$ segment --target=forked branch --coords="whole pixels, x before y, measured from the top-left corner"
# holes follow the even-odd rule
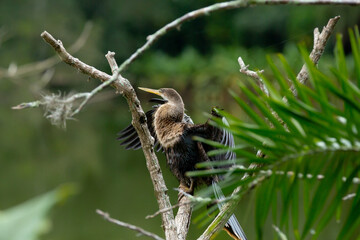
[[[152,180],[156,197],[159,205],[159,209],[170,208],[171,206],[169,198],[167,194],[167,188],[164,181],[158,160],[153,150],[153,139],[148,129],[145,114],[136,95],[135,91],[129,81],[118,74],[116,81],[113,81],[112,86],[126,98],[132,115],[132,123],[136,130],[139,136],[144,154],[146,159],[146,163]],[[42,35],[43,39],[53,47],[63,61],[75,68],[79,71],[91,77],[96,78],[104,82],[108,81],[114,77],[107,74],[75,58],[67,52],[61,41],[57,40],[48,33],[43,31]],[[178,239],[174,216],[172,211],[165,211],[161,213],[166,239]],[[93,91],[84,97],[89,100],[96,92]],[[114,60],[109,62],[113,71],[116,66]],[[107,59],[112,59],[111,54],[107,54]],[[76,110],[80,111],[82,105]],[[98,87],[98,91],[102,90]],[[104,87],[104,85],[99,85]]]

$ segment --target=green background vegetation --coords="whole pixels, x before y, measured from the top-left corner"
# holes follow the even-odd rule
[[[116,140],[116,133],[130,123],[130,114],[124,99],[109,89],[102,93],[77,116],[78,121],[69,121],[66,130],[54,127],[44,117],[41,109],[14,111],[9,108],[22,102],[38,99],[42,93],[60,91],[64,93],[89,91],[98,84],[98,80],[90,79],[62,63],[55,65],[53,79],[43,88],[38,83],[44,73],[36,73],[18,78],[0,78],[0,209],[3,210],[55,188],[64,183],[72,182],[77,184],[79,192],[51,212],[52,228],[42,239],[57,240],[64,239],[135,239],[135,233],[106,222],[95,213],[95,209],[101,209],[123,221],[135,224],[155,233],[162,234],[160,217],[145,221],[145,216],[158,210],[142,151],[125,151]],[[349,49],[346,29],[360,23],[360,12],[358,7],[321,6],[263,6],[216,13],[183,25],[179,31],[172,31],[159,41],[127,70],[124,74],[134,85],[154,88],[173,87],[182,95],[188,112],[197,123],[207,121],[202,112],[208,112],[212,106],[220,106],[241,118],[242,112],[227,92],[245,77],[238,72],[237,56],[242,56],[245,62],[253,68],[268,70],[265,55],[282,52],[294,69],[300,69],[302,62],[296,44],[303,42],[311,49],[313,28],[324,26],[330,17],[342,15],[335,32],[343,33],[346,53]],[[108,50],[115,51],[119,64],[145,42],[145,38],[167,23],[189,11],[208,5],[217,1],[163,1],[159,0],[105,1],[47,1],[43,0],[25,1],[1,0],[0,5],[0,66],[4,72],[12,62],[19,66],[46,59],[54,55],[54,51],[40,38],[40,33],[46,30],[62,41],[68,48],[79,36],[86,22],[91,21],[93,26],[90,36],[85,45],[75,56],[87,63],[110,74],[110,69],[104,56]],[[255,235],[253,216],[252,196],[248,196],[240,204],[237,215],[249,238]],[[164,157],[158,154],[173,203],[177,198],[177,193],[173,190],[178,184],[166,168]],[[335,43],[333,34],[319,67],[324,68],[333,63],[332,52]],[[195,239],[204,228],[192,223],[188,239]],[[149,109],[151,105],[145,102],[150,96],[138,93],[144,109]]]

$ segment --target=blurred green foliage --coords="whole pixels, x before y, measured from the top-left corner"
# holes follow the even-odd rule
[[[243,121],[225,111],[218,111],[229,120],[226,125],[217,117],[213,123],[229,129],[240,143],[231,150],[236,153],[236,159],[214,162],[205,162],[197,164],[205,170],[189,172],[188,176],[200,176],[218,174],[225,174],[224,180],[219,184],[225,192],[230,193],[239,186],[238,200],[254,187],[251,186],[256,183],[255,223],[258,239],[268,239],[272,231],[275,236],[275,230],[266,231],[266,226],[274,225],[293,239],[328,239],[326,226],[336,221],[337,225],[332,225],[331,235],[337,235],[337,239],[356,239],[359,234],[360,216],[357,210],[360,205],[359,198],[348,198],[348,194],[360,195],[360,187],[356,183],[360,174],[360,135],[358,130],[360,114],[360,38],[359,29],[349,30],[352,53],[352,68],[347,66],[342,43],[342,37],[338,33],[335,54],[336,63],[330,68],[331,74],[325,74],[315,67],[304,47],[300,45],[300,54],[306,64],[309,74],[308,86],[301,84],[301,80],[296,79],[296,74],[289,66],[283,55],[279,54],[276,58],[281,62],[277,66],[271,57],[266,58],[274,76],[272,80],[260,75],[269,93],[267,96],[254,81],[239,82],[239,86],[246,99],[242,99],[231,90],[233,98],[252,120],[252,122]],[[226,165],[230,162],[249,165],[262,163],[256,169],[242,168],[215,168]],[[214,194],[211,186],[199,193],[203,198]],[[226,147],[208,152],[210,156],[229,151]],[[293,84],[297,92],[297,98],[289,89]],[[198,140],[214,145],[219,144],[202,138]],[[247,98],[255,107],[250,109],[246,104]],[[261,151],[266,157],[258,157],[257,151]],[[272,211],[272,221],[267,221]],[[244,173],[250,174],[243,180]],[[320,173],[323,179],[316,179]],[[304,212],[305,216],[298,217]],[[286,101],[281,100],[286,96]]]
[[[38,99],[41,93],[50,92],[88,91],[98,84],[97,80],[89,79],[61,62],[53,68],[54,74],[45,87],[38,85],[44,75],[43,71],[16,78],[0,77],[0,209],[6,209],[55,188],[65,182],[76,182],[80,187],[79,193],[65,204],[52,212],[53,224],[51,232],[43,236],[43,239],[134,239],[135,233],[109,224],[94,213],[97,208],[110,212],[112,217],[141,226],[148,230],[162,235],[160,218],[145,220],[146,215],[154,213],[157,209],[151,183],[141,151],[131,152],[123,150],[115,140],[116,132],[130,123],[130,115],[125,101],[110,89],[101,94],[78,115],[78,121],[69,122],[66,131],[53,127],[43,116],[41,109],[14,111],[9,108],[22,102]],[[297,43],[304,42],[310,50],[312,43],[313,28],[324,26],[330,17],[341,15],[341,19],[336,28],[336,32],[345,33],[348,28],[360,22],[360,10],[356,7],[324,6],[263,6],[215,13],[183,25],[180,30],[170,32],[132,65],[124,74],[134,85],[154,88],[165,87],[174,87],[182,94],[189,113],[197,123],[205,121],[204,112],[208,112],[212,106],[219,106],[242,118],[242,111],[226,92],[244,78],[238,71],[237,57],[242,56],[246,64],[255,69],[268,69],[265,54],[282,51],[293,69],[300,69],[301,61],[297,54]],[[217,1],[149,0],[116,1],[112,0],[100,1],[70,0],[62,1],[40,0],[1,0],[0,5],[0,72],[6,71],[10,64],[19,66],[43,60],[55,55],[53,49],[46,45],[39,36],[45,29],[59,39],[68,47],[78,38],[86,22],[91,21],[94,26],[85,46],[74,56],[104,71],[111,72],[104,56],[108,50],[115,51],[119,64],[145,42],[146,37],[167,23],[194,9],[206,6]],[[255,233],[252,218],[251,195],[240,203],[241,214],[237,214],[250,240]],[[178,185],[165,166],[164,156],[159,156],[172,200],[176,201],[177,193],[171,189]],[[328,50],[321,60],[320,66],[325,66],[332,61],[332,52]],[[192,224],[189,239],[194,239],[204,229]],[[146,102],[148,96],[140,94],[145,110],[151,107]],[[327,49],[333,49],[334,41],[332,36]],[[350,47],[345,45],[345,52],[348,53]]]
[[[25,239],[30,240],[34,240],[39,239],[39,236],[47,232],[51,229],[51,222],[47,217],[49,210],[57,203],[62,202],[65,200],[77,190],[74,184],[65,184],[54,190],[36,197],[9,209],[0,212],[0,239],[13,240],[21,240]]]

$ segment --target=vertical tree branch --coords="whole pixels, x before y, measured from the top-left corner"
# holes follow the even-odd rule
[[[146,160],[146,164],[150,174],[154,187],[155,193],[160,209],[172,207],[167,193],[167,188],[164,181],[158,160],[153,149],[153,139],[148,129],[145,114],[136,95],[135,91],[129,81],[121,76],[120,76],[111,84],[118,92],[122,92],[128,103],[132,116],[132,123],[138,133]],[[62,43],[54,38],[48,32],[43,32],[41,35],[46,42],[53,47],[63,61],[83,73],[91,77],[96,78],[104,82],[105,82],[112,78],[111,76],[95,68],[84,63],[67,52]],[[167,211],[162,213],[163,228],[165,233],[166,239],[177,239],[177,234],[173,212],[171,211]],[[115,69],[116,65],[111,61],[111,67]]]
[[[177,231],[177,239],[180,240],[185,240],[187,235],[189,226],[190,224],[192,209],[191,204],[188,204],[189,200],[187,196],[183,196],[180,200],[178,204],[179,208],[177,214],[175,218],[175,224]],[[113,73],[115,73],[118,68],[115,58],[114,59],[115,53],[113,52],[109,52],[105,55],[108,61],[110,66]],[[166,209],[166,211],[172,211],[172,207]],[[161,210],[163,208],[160,208],[160,212]]]
[[[191,220],[192,210],[192,204],[189,204],[190,200],[189,200],[188,196],[184,195],[178,202],[179,208],[175,218],[175,222],[177,229],[177,234],[178,240],[185,240],[187,236]]]

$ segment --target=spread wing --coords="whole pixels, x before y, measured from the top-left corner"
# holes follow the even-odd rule
[[[117,140],[121,141],[120,145],[126,146],[125,147],[125,149],[132,149],[136,150],[141,148],[141,143],[138,135],[135,129],[131,123],[129,126],[119,132],[118,135]],[[155,131],[152,122],[153,124],[153,117],[155,112],[158,106],[154,106],[156,107],[152,109],[147,112],[146,113],[147,123],[150,133],[155,139],[155,145],[157,142]],[[154,148],[158,151],[160,149],[156,148]]]
[[[117,140],[121,141],[120,145],[126,146],[125,147],[125,149],[132,149],[136,150],[141,148],[141,143],[138,135],[135,129],[131,123],[129,126],[119,132],[118,135]],[[158,103],[152,107],[152,109],[146,112],[147,123],[150,133],[154,138],[155,142],[154,143],[154,148],[157,152],[158,151],[162,150],[162,148],[158,141],[154,127],[154,123],[153,125],[155,113],[159,107],[167,102],[166,100],[157,98],[154,98],[149,101],[151,102]],[[185,113],[182,121],[185,123],[193,124],[193,123],[192,119],[187,115]]]
[[[204,127],[205,135],[201,134],[200,136],[202,135],[209,140],[211,140],[219,143],[229,148],[225,153],[219,154],[214,156],[210,156],[209,159],[212,161],[231,160],[236,158],[236,154],[230,150],[231,148],[235,147],[234,137],[233,136],[228,130],[219,128],[211,125],[208,120],[208,122],[204,124]],[[212,111],[213,116],[221,119],[224,125],[229,125],[225,117],[223,117]],[[216,148],[207,144],[203,144],[204,149],[207,153],[208,152],[212,150],[215,150]]]

